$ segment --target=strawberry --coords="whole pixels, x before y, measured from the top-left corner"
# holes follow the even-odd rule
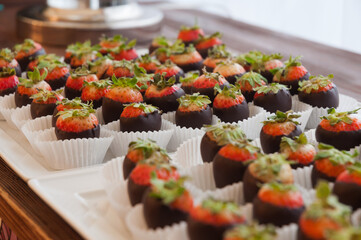
[[[249,52],[241,54],[238,56],[237,56],[235,61],[244,67],[244,68],[247,72],[252,70],[257,71],[257,69],[252,69],[256,66],[253,65],[261,60],[264,55],[262,52],[258,51],[249,51]]]
[[[251,71],[244,74],[239,78],[238,77],[236,83],[239,84],[242,93],[245,97],[247,101],[248,102],[252,102],[254,98],[255,92],[254,88],[262,86],[267,84],[267,79],[262,76],[261,74],[255,72]]]
[[[175,78],[174,76],[166,80],[164,72],[162,75],[158,74],[154,75],[153,82],[148,88],[145,93],[145,97],[144,98],[146,102],[155,106],[159,107],[159,109],[166,113],[170,111],[174,111],[178,108],[179,104],[178,105],[177,99],[185,94],[182,89],[175,85]]]
[[[107,77],[105,76],[107,71],[112,65],[113,64],[112,57],[108,55],[106,55],[101,57],[100,57],[93,61],[88,62],[89,68],[90,71],[98,77],[98,79],[102,79]]]
[[[86,41],[83,43],[77,43],[74,47],[70,60],[70,65],[72,69],[75,69],[82,66],[86,65],[88,61],[94,61],[99,55],[98,51],[100,50],[100,46],[96,45],[92,46],[90,41]]]
[[[161,47],[166,47],[166,48],[172,45],[172,43],[167,38],[163,36],[160,36],[155,38],[152,41],[151,45],[149,47],[149,54],[151,54],[157,49]]]
[[[217,63],[223,61],[225,61],[231,58],[231,54],[226,49],[226,47],[223,43],[222,45],[218,45],[208,50],[208,56],[203,62],[203,68],[205,67],[208,72],[213,72],[214,68],[215,68]]]
[[[226,232],[223,238],[223,240],[276,240],[277,238],[277,233],[275,227],[271,225],[259,225],[253,222],[254,223],[248,224],[241,224],[231,229]]]
[[[338,202],[337,198],[331,194],[331,190],[326,182],[320,182],[317,187],[316,192],[316,196],[317,198],[314,202],[307,206],[306,210],[301,216],[299,222],[298,239],[303,239],[320,240],[326,239],[326,232],[332,230],[338,230],[342,228],[350,226],[350,219],[351,211],[349,207]]]
[[[57,101],[56,104],[57,105],[55,109],[54,110],[52,120],[52,127],[55,127],[57,118],[58,118],[58,112],[59,112],[71,109],[83,109],[81,108],[88,109],[92,109],[92,103],[88,104],[82,102],[80,98],[79,99],[78,97],[71,100],[64,98],[60,101]]]
[[[115,35],[111,37],[108,37],[104,35],[100,38],[99,46],[100,44],[101,48],[99,51],[101,54],[106,55],[110,52],[111,52],[129,40],[121,35]]]
[[[124,43],[122,44],[118,47],[110,51],[110,55],[116,60],[127,60],[129,61],[138,58],[138,55],[134,47],[135,47],[136,43],[136,41],[135,39],[128,42],[129,43]]]
[[[169,57],[171,61],[177,65],[185,72],[191,71],[194,70],[199,70],[202,64],[203,60],[202,56],[199,54],[192,44],[187,47],[185,47],[183,43],[178,45],[180,46],[171,51],[171,52]]]
[[[14,47],[15,53],[15,58],[18,62],[21,68],[21,69],[25,70],[31,59],[35,58],[37,56],[46,54],[46,53],[43,47],[38,43],[37,43],[30,39],[25,39],[23,43],[15,45]]]
[[[47,70],[45,70],[43,74],[40,74],[40,72],[38,68],[34,68],[36,69],[32,72],[27,72],[28,78],[29,79],[19,78],[20,84],[19,82],[18,87],[15,93],[15,103],[17,107],[21,107],[26,105],[31,104],[32,100],[30,96],[36,93],[41,89],[47,90],[51,91],[52,90],[49,84],[44,81],[47,75]]]
[[[65,88],[65,95],[68,99],[72,99],[76,97],[80,97],[81,95],[81,90],[85,81],[90,82],[94,81],[98,81],[98,79],[95,74],[91,74],[91,72],[87,69],[85,67],[81,67],[74,70],[72,70],[70,75],[66,81]]]
[[[93,102],[93,106],[95,109],[100,107],[102,104],[102,100],[105,95],[109,90],[109,86],[111,85],[111,81],[107,80],[101,80],[97,81],[93,81],[91,82],[85,81],[83,83],[83,87],[81,93],[81,100],[84,102],[92,101]]]
[[[172,77],[174,76],[176,80],[176,83],[180,83],[179,82],[180,77],[184,77],[184,71],[179,67],[169,60],[167,60],[164,64],[159,66],[155,72],[155,74],[158,74],[163,75],[163,73],[165,73],[165,77],[167,80]]]
[[[39,67],[39,63],[42,62],[48,62],[52,63],[58,61],[56,62],[61,62],[61,58],[58,56],[54,54],[43,54],[45,55],[40,55],[36,57],[36,58],[29,62],[27,69],[30,71],[34,71],[35,67],[38,67],[39,69],[43,69],[43,68],[47,66],[45,66]]]
[[[290,56],[289,60],[285,62],[285,67],[277,70],[274,74],[273,81],[276,82],[287,85],[290,89],[290,94],[294,95],[298,93],[298,90],[299,82],[304,80],[308,80],[310,76],[310,74],[304,66],[301,65],[303,64],[299,61],[301,57],[300,56],[293,58]]]
[[[276,206],[290,208],[299,208],[304,206],[304,204],[302,196],[300,192],[295,185],[289,184],[282,184],[275,182],[270,182],[272,183],[267,183],[262,186],[258,193],[258,198],[262,201]]]
[[[175,124],[181,127],[192,128],[202,128],[206,124],[208,125],[212,123],[212,111],[208,104],[212,103],[207,96],[203,95],[199,95],[199,93],[196,93],[192,95],[184,95],[177,99],[179,106],[176,112],[175,117]]]
[[[280,152],[286,155],[288,161],[293,161],[295,162],[290,165],[294,168],[296,168],[306,166],[312,164],[314,158],[316,154],[316,151],[314,146],[308,143],[306,135],[303,133],[299,136],[297,136],[292,139],[293,138],[286,137],[282,137],[280,145]]]
[[[158,69],[158,68],[161,63],[156,59],[152,57],[148,54],[144,54],[146,55],[143,55],[139,58],[136,61],[139,67],[144,68],[148,74],[155,73]]]
[[[48,73],[45,79],[46,83],[47,81],[52,88],[53,89],[58,89],[65,86],[66,82],[66,81],[70,75],[69,70],[66,64],[58,60],[57,61],[58,56],[50,56],[51,54],[47,55],[43,55],[37,58],[37,62],[35,66],[36,66],[40,69],[40,73],[43,73],[44,69],[47,69]],[[29,65],[29,69],[31,67],[30,66],[31,62]],[[44,57],[47,56],[48,58]]]
[[[361,166],[359,162],[355,162],[354,164],[347,166],[345,171],[338,175],[336,182],[350,183],[354,183],[358,185],[361,185]]]
[[[16,71],[16,75],[17,77],[21,77],[21,68],[19,64],[15,58],[15,54],[11,50],[7,48],[4,48],[0,50],[0,70],[1,72],[3,68],[12,68]]]
[[[113,83],[110,88],[110,89],[105,95],[103,99],[102,106],[102,112],[105,123],[108,123],[119,119],[124,107],[124,104],[133,103],[138,103],[143,101],[142,95],[139,91],[139,87],[137,86],[137,82],[138,82],[137,78],[116,78],[114,75],[112,78]]]
[[[199,72],[197,71],[193,71],[186,73],[184,77],[180,77],[181,88],[185,91],[186,94],[191,94],[192,92],[192,87],[194,82],[199,76]]]
[[[0,71],[0,96],[3,96],[8,95],[15,92],[19,83],[19,80],[17,76],[16,77],[16,72],[14,68],[3,67]]]
[[[334,108],[328,109],[328,115],[321,118],[322,120],[316,129],[316,141],[324,143],[329,144],[341,150],[348,150],[352,148],[361,144],[361,120],[355,117],[351,116],[351,114],[356,114],[359,109],[351,111],[345,112],[337,112]]]
[[[254,105],[259,106],[263,108],[267,111],[273,113],[277,111],[281,111],[285,112],[291,110],[292,106],[292,99],[291,95],[286,86],[281,84],[276,83],[272,83],[269,85],[265,85],[254,88],[256,92],[254,95],[253,102],[254,100]]]
[[[68,64],[70,64],[70,63],[72,56],[76,54],[79,50],[80,49],[83,47],[83,43],[80,42],[76,42],[76,43],[68,45],[65,51],[64,62]]]
[[[218,116],[221,121],[228,122],[236,122],[241,121],[249,117],[249,110],[248,105],[244,97],[239,89],[239,85],[235,86],[234,85],[224,86],[223,91],[220,87],[218,83],[214,88],[218,93],[214,99],[213,104],[213,108],[214,114]]]
[[[228,185],[242,181],[244,173],[248,165],[252,160],[256,159],[260,151],[259,149],[251,144],[246,140],[242,139],[236,139],[236,140],[224,146],[220,149],[216,155],[213,160],[213,174],[217,188],[222,188]]]
[[[146,91],[153,81],[153,74],[148,74],[146,70],[146,69],[143,68],[138,66],[136,63],[134,66],[134,73],[135,77],[137,80],[137,86],[139,87],[140,91],[144,97]]]
[[[205,58],[208,56],[208,51],[215,46],[221,45],[222,43],[221,39],[219,39],[223,36],[218,32],[216,32],[211,35],[207,36],[201,36],[197,41],[195,44],[195,46],[197,50],[201,55],[204,59]]]
[[[314,107],[330,108],[332,107],[337,108],[339,105],[339,97],[338,90],[335,84],[331,80],[334,76],[331,74],[325,77],[321,75],[315,76],[310,76],[309,80],[299,82],[298,95],[299,100],[308,104]]]
[[[61,94],[62,90],[54,91],[40,89],[39,88],[38,93],[32,95],[30,98],[33,99],[30,108],[31,115],[32,119],[53,114],[54,110],[56,107],[56,101],[60,101],[64,98]]]
[[[216,64],[216,66],[213,71],[214,73],[218,73],[222,75],[226,80],[232,84],[233,84],[236,82],[237,78],[242,76],[245,72],[244,68],[241,65],[230,60],[225,60],[227,61],[221,61]]]
[[[198,25],[195,25],[191,27],[182,26],[178,34],[177,40],[178,39],[182,40],[185,44],[195,43],[201,36],[204,36],[204,32],[203,31]]]
[[[314,187],[319,179],[324,179],[328,181],[334,182],[339,175],[345,170],[347,166],[353,164],[355,160],[354,159],[358,154],[356,151],[352,154],[346,151],[341,151],[336,149],[330,145],[320,143],[318,147],[320,150],[316,155],[314,161],[315,161],[314,166],[312,170],[311,179]]]
[[[58,140],[74,139],[79,138],[99,138],[100,134],[100,128],[97,117],[95,115],[93,109],[87,109],[81,108],[83,109],[71,109],[59,112],[58,115],[59,116],[56,122],[55,133]]]
[[[133,77],[134,75],[134,63],[130,61],[125,60],[121,60],[119,61],[113,61],[112,65],[110,65],[104,74],[104,77],[112,77],[114,74],[116,78],[126,77]]]

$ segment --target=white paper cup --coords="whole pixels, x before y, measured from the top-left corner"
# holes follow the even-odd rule
[[[17,129],[16,125],[13,122],[11,118],[12,113],[17,109],[16,105],[15,104],[15,99],[14,95],[16,94],[9,94],[11,95],[4,96],[1,102],[0,103],[0,111],[3,117],[11,128]]]
[[[95,110],[95,114],[98,120],[99,124],[102,124],[103,126],[104,122],[102,111],[102,107],[100,107]]]
[[[117,157],[126,155],[128,149],[129,143],[138,139],[138,138],[143,139],[151,139],[157,142],[158,145],[163,148],[166,148],[173,133],[174,132],[172,124],[168,121],[162,120],[161,130],[157,131],[130,132],[120,132],[120,125],[119,121],[114,121],[105,125],[102,125],[102,128],[113,136],[114,136],[114,140],[110,147],[110,149],[114,155]]]
[[[246,135],[248,139],[254,139],[258,137],[259,137],[260,132],[263,125],[263,121],[267,120],[266,119],[266,112],[263,108],[256,106],[251,103],[247,104],[249,105],[250,117],[241,121],[237,122],[237,123]]]
[[[312,190],[312,187],[311,174],[313,166],[308,166],[304,167],[295,169],[292,169],[295,184],[297,184],[308,190]]]
[[[298,228],[297,224],[290,224],[276,229],[277,235],[277,240],[297,240],[297,234]]]
[[[16,108],[11,115],[11,119],[18,129],[21,130],[21,127],[28,121],[32,120],[30,109],[31,106],[29,105],[19,108]]]
[[[177,150],[175,154],[175,156],[174,163],[178,166],[182,168],[188,168],[199,164],[203,164],[203,161],[201,155],[200,144],[203,136],[199,136],[188,140],[181,144]]]
[[[0,110],[0,121],[3,120],[5,120],[4,116],[2,114]],[[2,99],[6,96],[1,96],[0,99],[0,103],[4,100]]]
[[[107,132],[101,129],[99,138],[76,139],[66,140],[57,140],[54,128],[50,128],[39,133],[35,140],[36,147],[44,157],[50,168],[57,169],[68,169],[89,166],[102,163],[105,155],[114,137]]]
[[[356,210],[355,210],[353,214],[351,216],[351,222],[353,226],[357,227],[361,227],[361,208],[360,208]]]

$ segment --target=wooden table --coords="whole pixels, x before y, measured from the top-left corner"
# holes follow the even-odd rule
[[[269,53],[274,52],[279,52],[285,55],[303,55],[303,63],[312,74],[326,74],[333,73],[335,77],[335,82],[339,88],[340,92],[351,96],[361,101],[361,80],[359,79],[360,71],[361,55],[323,45],[256,27],[228,19],[197,11],[173,11],[165,12],[165,18],[163,32],[167,37],[176,37],[177,31],[181,25],[192,25],[196,16],[200,24],[207,34],[220,30],[223,34],[223,40],[230,48],[239,52],[243,52],[255,49]],[[80,235],[71,228],[63,219],[41,200],[15,172],[6,164],[4,160],[0,158],[0,216],[18,236],[21,239],[82,239]],[[0,48],[11,47],[22,40],[16,38],[15,31],[15,13],[25,4],[30,1],[18,0],[13,0],[5,5],[5,11],[0,13]],[[61,55],[65,49],[45,46],[48,52],[53,52]],[[36,0],[29,3],[42,2],[42,0]]]

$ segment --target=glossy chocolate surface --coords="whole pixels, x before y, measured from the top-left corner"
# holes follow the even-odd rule
[[[211,109],[208,105],[207,108],[200,111],[196,111],[184,112],[177,110],[175,116],[176,125],[181,127],[192,128],[202,128],[204,124],[205,125],[210,125],[212,122],[212,111]]]
[[[125,132],[135,132],[140,131],[138,132],[147,131],[157,131],[161,129],[161,123],[162,121],[161,116],[158,111],[154,111],[154,112],[144,115],[146,116],[140,115],[136,117],[128,118],[124,117],[120,117],[120,131]]]
[[[221,121],[230,123],[235,122],[241,121],[248,118],[249,116],[249,109],[248,105],[246,101],[244,101],[240,104],[239,104],[232,106],[228,108],[217,108],[213,106],[213,111],[215,115],[221,119]]]
[[[277,152],[280,150],[280,145],[282,137],[287,137],[292,138],[296,136],[298,136],[303,132],[297,124],[295,128],[290,134],[286,135],[279,135],[275,136],[266,134],[263,130],[263,128],[261,129],[260,136],[260,140],[262,148],[265,154]]]
[[[274,113],[278,110],[285,112],[292,109],[292,99],[291,95],[288,90],[284,89],[280,89],[275,95],[272,91],[262,96],[257,96],[259,97],[254,98],[254,104],[263,108],[267,111]]]
[[[96,125],[94,128],[90,129],[80,132],[66,132],[61,130],[57,127],[55,125],[55,134],[58,140],[74,139],[81,138],[99,138],[100,134],[100,125]]]

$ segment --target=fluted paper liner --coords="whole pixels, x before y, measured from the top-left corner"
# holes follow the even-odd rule
[[[203,164],[203,161],[201,155],[200,144],[203,136],[199,136],[188,140],[181,144],[177,150],[175,154],[175,159],[174,161],[176,165],[181,167],[184,168],[188,168],[199,164]]]
[[[277,240],[297,240],[297,234],[298,228],[297,224],[293,224],[295,223],[288,225],[276,229],[277,235]]]
[[[186,222],[183,221],[179,223],[164,227],[165,228],[149,229],[147,226],[143,214],[143,204],[138,204],[127,214],[126,219],[126,224],[132,235],[133,239],[150,240],[155,240],[168,239],[172,235],[183,235],[186,230]]]
[[[174,132],[172,124],[168,121],[162,120],[161,130],[157,131],[130,132],[120,132],[120,125],[119,120],[101,126],[103,129],[109,133],[114,136],[114,140],[110,147],[110,149],[114,155],[117,157],[126,155],[128,149],[129,143],[138,139],[138,138],[145,139],[151,139],[157,142],[157,144],[163,148],[166,148],[173,133]]]
[[[0,120],[5,120],[5,119],[2,114],[0,110]],[[6,96],[1,96],[0,99],[0,103],[4,100],[2,99]]]
[[[241,121],[237,122],[237,123],[246,135],[248,139],[254,139],[258,137],[260,132],[263,125],[263,121],[267,120],[266,119],[266,112],[263,108],[256,106],[251,103],[247,104],[249,105],[250,117]]]
[[[95,110],[95,114],[98,120],[99,124],[104,124],[104,121],[102,111],[102,107],[100,107]]]
[[[351,97],[341,94],[339,94],[339,107],[335,109],[337,112],[341,112],[353,110],[357,108],[358,104],[357,100]],[[310,129],[316,128],[321,121],[320,117],[328,115],[327,114],[327,109],[329,108],[322,108],[314,107],[306,127]]]
[[[351,222],[353,226],[357,227],[361,227],[361,208],[357,209],[356,209],[351,216]]]
[[[17,109],[15,102],[14,94],[9,94],[11,95],[4,96],[1,102],[0,103],[0,111],[3,117],[11,128],[17,129],[16,125],[13,122],[11,118],[12,113]]]
[[[76,139],[66,140],[57,140],[54,128],[51,128],[38,133],[35,142],[37,148],[43,156],[50,167],[54,169],[66,169],[89,166],[102,163],[105,155],[114,137],[108,132],[104,131],[101,129],[99,138]]]
[[[29,105],[19,108],[16,108],[11,115],[11,119],[18,129],[21,130],[21,127],[28,121],[32,120],[30,109],[31,106]]]

